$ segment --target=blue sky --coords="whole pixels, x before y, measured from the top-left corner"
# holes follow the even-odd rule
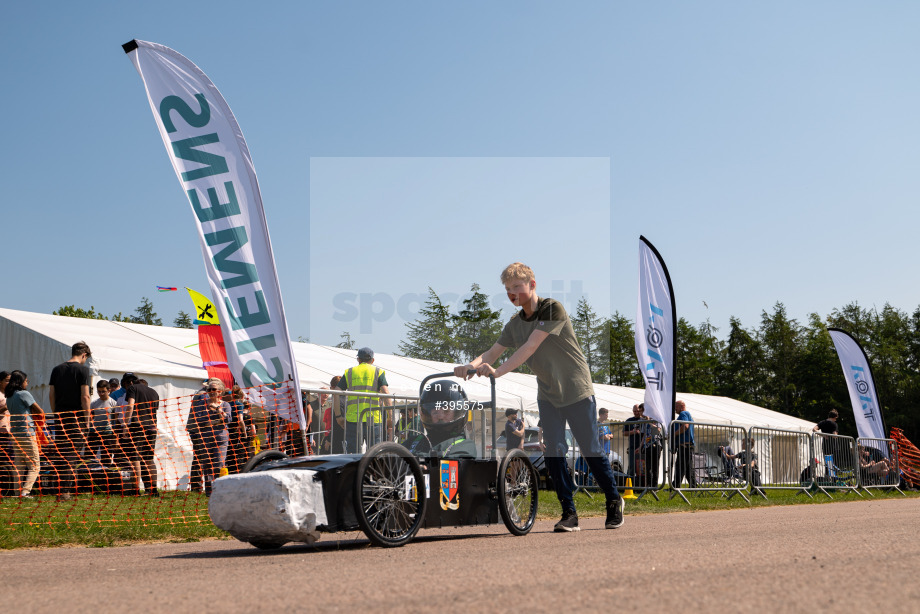
[[[155,293],[156,284],[208,289],[191,212],[160,141],[138,76],[119,45],[135,37],[174,47],[204,70],[224,94],[247,138],[262,188],[291,334],[331,345],[347,329],[364,345],[392,352],[405,332],[398,308],[432,287],[440,294],[462,296],[475,281],[490,295],[501,295],[498,273],[512,259],[531,263],[543,293],[584,291],[600,313],[615,310],[635,316],[638,235],[647,235],[668,262],[680,314],[695,324],[707,318],[724,332],[732,314],[750,328],[778,300],[799,320],[855,300],[869,307],[887,302],[910,312],[920,304],[915,272],[920,184],[920,89],[918,83],[920,5],[913,2],[656,2],[502,2],[433,3],[393,2],[207,2],[10,4],[0,22],[0,67],[5,145],[0,153],[3,241],[8,262],[3,307],[48,313],[65,303],[128,314],[148,295],[166,322],[191,307],[185,295]],[[335,308],[361,296],[379,317]],[[355,233],[353,219],[367,225]]]

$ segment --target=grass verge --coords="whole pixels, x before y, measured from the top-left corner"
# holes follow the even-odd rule
[[[766,498],[745,493],[752,502],[748,503],[737,494],[729,499],[718,492],[708,491],[685,493],[690,502],[689,506],[678,494],[671,500],[671,490],[664,490],[658,493],[659,500],[655,499],[650,492],[640,500],[626,500],[625,515],[734,509],[783,505],[810,504],[820,504],[832,502],[885,499],[889,498],[920,497],[920,492],[907,491],[902,495],[896,491],[888,492],[872,489],[873,497],[860,490],[861,497],[852,491],[830,491],[832,499],[820,492],[811,492],[812,498],[792,490],[765,490]],[[574,496],[579,517],[605,516],[605,497],[601,491],[580,491]],[[561,517],[561,507],[554,491],[540,491],[538,519],[553,519]]]

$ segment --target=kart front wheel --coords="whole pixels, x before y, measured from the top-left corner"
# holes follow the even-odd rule
[[[370,448],[359,462],[355,479],[354,501],[357,520],[364,533],[373,544],[383,547],[393,547],[405,545],[415,536],[424,518],[426,507],[426,491],[422,470],[417,458],[401,445],[385,441]]]
[[[274,461],[288,458],[288,455],[278,450],[269,449],[261,452],[253,456],[244,466],[241,473],[247,473],[253,471],[259,466],[266,463]]]
[[[511,449],[501,461],[498,478],[498,498],[499,510],[503,521],[510,532],[516,536],[526,535],[533,527],[537,515],[539,478],[536,470],[527,455],[521,449]]]

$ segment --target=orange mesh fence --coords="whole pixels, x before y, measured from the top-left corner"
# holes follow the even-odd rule
[[[242,471],[249,459],[259,451],[275,447],[291,454],[304,454],[304,438],[299,425],[285,418],[297,416],[295,399],[274,395],[268,387],[245,389],[235,398],[229,392],[203,390],[193,395],[159,400],[157,410],[137,404],[130,424],[124,425],[124,405],[94,412],[88,429],[85,419],[60,414],[41,426],[36,436],[6,436],[0,440],[0,530],[5,526],[101,525],[122,523],[161,524],[209,523],[207,505],[211,482],[219,476]]]
[[[903,431],[898,428],[891,428],[891,436],[897,443],[899,455],[899,461],[901,472],[905,480],[911,487],[915,488],[920,487],[920,450],[904,436]]]

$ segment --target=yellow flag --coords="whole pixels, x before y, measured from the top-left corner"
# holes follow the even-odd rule
[[[186,287],[192,301],[194,303],[196,316],[193,323],[196,325],[218,325],[219,321],[216,309],[210,299],[198,292]]]

